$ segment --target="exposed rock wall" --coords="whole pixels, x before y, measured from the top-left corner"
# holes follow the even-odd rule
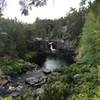
[[[54,44],[52,44],[54,48],[58,50],[69,51],[74,51],[76,47],[76,41],[62,40],[49,40],[51,41],[47,40],[35,40],[35,39],[31,41],[28,41],[28,47],[33,50],[38,51],[42,51],[47,52],[45,51],[50,51],[50,47],[49,43],[51,42]]]

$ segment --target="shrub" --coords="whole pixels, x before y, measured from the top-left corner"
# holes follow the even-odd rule
[[[47,85],[44,89],[43,100],[66,100],[66,99],[69,94],[70,90],[69,89],[69,85],[67,84],[61,83],[60,81],[56,81],[58,82],[55,82],[55,84],[51,84]]]
[[[9,59],[5,61],[1,62],[0,63],[0,69],[2,70],[4,74],[17,74],[17,73],[22,71],[23,68],[24,70],[24,60],[20,59],[14,59],[16,58],[12,59]]]

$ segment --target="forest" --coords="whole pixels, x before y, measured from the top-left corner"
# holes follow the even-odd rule
[[[86,0],[81,0],[81,2],[79,10],[74,8],[70,8],[70,10],[66,16],[61,18],[52,20],[53,19],[43,19],[37,18],[35,22],[30,24],[21,22],[16,19],[18,18],[12,19],[6,19],[2,17],[2,13],[0,16],[0,100],[100,100],[100,9],[100,0],[95,0],[92,2],[90,1],[88,7],[85,7],[84,4]],[[47,55],[55,57],[60,55],[61,51],[65,56],[67,53],[67,58],[64,59],[65,61],[71,58],[72,62],[59,68],[54,69],[53,71],[43,70],[41,66],[38,62],[43,62],[43,58],[47,57]],[[39,76],[39,80],[32,78],[35,76],[24,79],[21,75],[27,75],[33,72],[38,74],[41,73],[40,69],[46,74],[41,78]],[[54,42],[58,44],[55,49],[51,48],[50,52],[48,44],[50,41],[50,43]],[[41,83],[45,81],[46,78],[46,83],[41,86],[36,86],[39,82]],[[22,13],[28,14],[28,10],[23,9]],[[68,53],[73,52],[74,56]],[[52,53],[52,49],[57,51]],[[23,88],[25,89],[25,93],[23,92]],[[17,79],[17,77],[21,78],[23,79]],[[33,87],[33,83],[35,84]],[[39,73],[36,72],[40,71]]]

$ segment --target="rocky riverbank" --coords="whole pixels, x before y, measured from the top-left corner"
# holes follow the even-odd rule
[[[0,77],[0,96],[6,97],[4,96],[10,96],[15,97],[24,95],[27,91],[29,87],[34,88],[32,89],[37,91],[37,93],[41,93],[41,90],[43,93],[43,89],[41,88],[45,83],[46,85],[47,80],[49,75],[58,75],[58,73],[55,73],[50,71],[46,69],[42,69],[44,68],[40,69],[37,69],[39,70],[33,69],[28,71],[22,74],[15,76],[12,77],[8,76],[4,76]]]

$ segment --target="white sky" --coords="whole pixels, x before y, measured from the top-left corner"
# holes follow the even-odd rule
[[[37,17],[41,18],[42,19],[52,19],[59,18],[65,16],[66,16],[67,13],[70,9],[70,7],[78,8],[79,6],[79,4],[81,0],[48,0],[47,6],[43,7],[34,8],[34,6],[32,10],[33,11],[30,11],[28,16],[21,15],[20,9],[20,5],[18,4],[19,0],[6,0],[8,1],[7,6],[4,13],[4,17],[9,18],[7,17],[12,18],[18,17],[17,18],[17,19],[24,22],[28,22],[30,23],[34,22]]]

